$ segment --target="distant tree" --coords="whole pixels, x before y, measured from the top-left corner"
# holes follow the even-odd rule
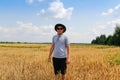
[[[92,44],[96,44],[96,40],[92,40],[91,44],[92,42]]]
[[[100,44],[104,45],[106,40],[106,35],[101,35],[99,39],[99,44]]]
[[[15,42],[19,44],[22,42]]]
[[[103,35],[103,34],[99,36],[95,37],[97,38],[91,41],[93,42],[90,43],[95,44],[100,44],[105,45],[103,44],[108,45],[115,45],[120,46],[120,25],[116,25],[114,34],[112,35],[114,36],[110,35],[107,37],[105,36],[107,35]]]
[[[99,44],[99,40],[100,40],[99,36],[97,37],[96,38],[96,44]]]
[[[105,44],[108,45],[113,45],[113,37],[114,36],[110,35],[106,38]]]
[[[115,31],[113,35],[113,44],[119,46],[120,46],[120,26],[116,25]]]

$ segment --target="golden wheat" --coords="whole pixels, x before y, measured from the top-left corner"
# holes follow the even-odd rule
[[[0,44],[0,80],[54,80],[54,75],[53,71],[52,62],[51,63],[47,62],[47,60],[49,52],[50,44]],[[71,52],[70,54],[71,58],[71,62],[68,66],[67,73],[67,80],[120,80],[120,66],[113,63],[110,63],[109,58],[110,57],[117,53],[120,53],[120,49],[119,47],[115,47],[96,45],[80,45],[72,44],[71,47]]]

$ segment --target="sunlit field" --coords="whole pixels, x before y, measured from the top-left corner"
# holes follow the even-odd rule
[[[52,62],[47,62],[47,60],[49,52],[50,44],[0,44],[0,80],[54,80],[54,75],[53,71]],[[68,66],[67,73],[67,80],[120,80],[120,47],[109,46],[95,45],[87,45],[75,44],[71,44],[71,52],[70,54],[71,58],[71,62]]]

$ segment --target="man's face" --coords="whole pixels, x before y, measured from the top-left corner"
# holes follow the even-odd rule
[[[57,32],[58,34],[62,34],[64,31],[63,27],[59,26],[57,28]]]

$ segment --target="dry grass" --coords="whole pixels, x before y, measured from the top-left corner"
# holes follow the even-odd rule
[[[54,76],[53,72],[52,63],[48,63],[47,60],[48,55],[50,46],[50,44],[0,44],[0,80],[54,80]],[[112,61],[115,61],[115,59],[111,59],[115,57],[116,53],[120,53],[120,49],[119,47],[115,47],[92,45],[79,45],[73,44],[75,45],[71,45],[71,64],[68,65],[67,74],[67,80],[120,80],[120,68],[119,64],[116,64]]]

